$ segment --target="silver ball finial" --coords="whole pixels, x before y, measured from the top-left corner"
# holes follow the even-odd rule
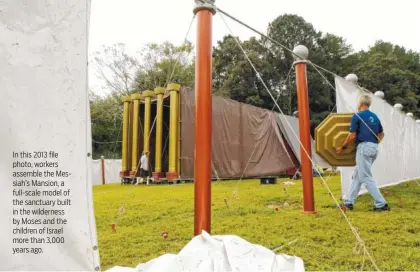
[[[358,78],[356,74],[348,74],[345,78],[346,80],[351,82],[355,84],[357,84],[358,80]]]
[[[294,56],[293,56],[295,60],[299,60],[298,55],[301,59],[305,60],[308,59],[309,53],[308,48],[306,46],[302,45],[297,45],[293,50]]]
[[[402,110],[403,106],[400,104],[398,103],[394,105],[394,108],[398,110]]]
[[[409,112],[405,115],[408,117],[413,117],[413,113]]]
[[[101,156],[101,160],[105,159],[104,158],[104,156]]]
[[[298,118],[298,111],[294,111],[293,114],[294,117]]]
[[[376,91],[374,95],[380,98],[380,99],[384,99],[384,93],[381,91],[377,91],[377,93]]]

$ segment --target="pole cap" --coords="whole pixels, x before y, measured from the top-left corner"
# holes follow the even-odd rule
[[[171,91],[179,91],[181,89],[181,85],[179,85],[181,84],[171,83],[167,86],[166,90]]]
[[[161,94],[165,94],[165,88],[161,87],[158,87],[154,89],[154,92],[156,95]]]
[[[104,156],[101,156],[101,160],[105,159],[104,158]]]
[[[131,102],[131,100],[130,96],[125,96],[121,98],[122,102]]]
[[[131,100],[141,100],[142,99],[142,95],[140,93],[136,93],[131,95]]]
[[[358,78],[356,74],[349,74],[345,77],[345,81],[346,80],[355,84],[357,84],[358,80]]]
[[[295,60],[301,60],[299,59],[306,60],[307,60],[309,55],[309,51],[307,47],[303,45],[297,45],[293,50],[294,55],[293,56]]]
[[[417,122],[415,123],[420,124],[420,119],[419,119],[415,121]]]
[[[408,117],[413,117],[413,113],[409,112],[405,115]]]
[[[194,14],[198,14],[196,13],[201,10],[206,10],[211,11],[213,15],[216,13],[216,9],[214,5],[215,1],[216,0],[194,0],[195,4],[193,11]]]
[[[394,105],[394,108],[398,110],[402,110],[403,107],[402,104],[397,103],[397,104]]]
[[[143,91],[142,95],[144,98],[148,97],[152,97],[156,94],[152,91],[150,90],[146,90],[144,91]]]
[[[380,99],[384,99],[384,93],[381,91],[377,91],[377,93],[376,91],[374,95],[380,98]]]

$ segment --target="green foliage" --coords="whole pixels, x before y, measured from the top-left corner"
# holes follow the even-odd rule
[[[122,120],[122,108],[120,96],[116,94],[110,95],[104,98],[92,94],[90,103],[92,130],[92,135],[93,159],[97,159],[101,156],[105,156],[105,158],[117,159],[121,158],[121,144],[119,141],[121,140]]]
[[[159,45],[155,43],[146,45],[141,51],[141,58],[139,67],[136,73],[133,88],[138,91],[153,90],[157,87],[166,87],[167,83],[175,82],[185,86],[194,86],[194,68],[192,60],[193,58],[192,54],[193,48],[192,44],[188,42],[180,46],[176,46],[168,42]]]
[[[237,181],[214,183],[212,187],[212,235],[236,235],[250,242],[270,249],[286,246],[276,253],[294,255],[303,259],[306,271],[360,271],[363,261],[363,253],[357,254],[353,252],[357,242],[350,228],[319,179],[314,178],[314,187],[317,215],[302,214],[302,190],[301,181],[296,181],[295,185],[285,185],[280,178],[277,185],[260,185],[258,180],[241,181],[238,186],[239,200],[232,197]],[[139,263],[148,261],[166,253],[176,254],[193,238],[194,198],[194,184],[176,186],[125,186],[117,185],[94,186],[94,204],[100,254],[103,270],[116,266],[136,267]],[[420,204],[418,196],[418,185],[414,182],[409,182],[381,190],[389,192],[386,198],[393,210],[388,213],[372,213],[373,201],[369,195],[364,195],[359,198],[353,211],[348,211],[347,215],[365,242],[367,248],[382,271],[420,271],[420,219],[417,208]],[[333,177],[327,181],[335,197],[339,200],[340,190],[339,177]],[[366,258],[363,271],[375,271],[368,258]],[[117,212],[125,202],[124,211],[118,218]],[[118,224],[116,232],[112,231],[112,223]],[[167,231],[169,235],[166,240],[160,235]],[[295,243],[286,245],[296,239]]]

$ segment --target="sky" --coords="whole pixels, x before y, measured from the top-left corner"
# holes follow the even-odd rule
[[[282,14],[296,14],[303,17],[306,21],[312,23],[315,29],[341,36],[356,50],[367,49],[377,40],[384,40],[420,52],[420,1],[414,0],[355,0],[349,1],[327,0],[216,0],[215,4],[220,8],[258,30],[265,33],[269,23]],[[146,44],[153,42],[160,43],[166,41],[181,45],[186,35],[193,15],[194,0],[92,0],[90,20],[89,39],[89,51],[90,55],[105,46],[123,42],[132,55]],[[219,14],[213,17],[213,45],[224,36],[230,33]],[[235,36],[239,36],[241,40],[258,35],[226,17],[224,17]],[[97,93],[104,92],[100,87],[102,83],[95,75],[94,67],[90,64],[89,73],[90,88]],[[186,39],[195,44],[196,34],[196,19]]]

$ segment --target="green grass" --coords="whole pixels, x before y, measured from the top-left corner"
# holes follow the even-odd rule
[[[272,249],[296,239],[298,241],[277,252],[301,257],[304,261],[306,270],[360,270],[364,255],[353,253],[356,241],[347,223],[325,188],[315,178],[315,202],[318,213],[314,215],[302,214],[302,190],[301,181],[297,181],[295,185],[284,185],[280,179],[276,185],[260,185],[258,180],[241,181],[238,186],[239,200],[232,197],[237,182],[227,182],[212,183],[212,234],[235,234],[248,241]],[[150,186],[117,185],[94,186],[94,201],[102,270],[116,265],[133,267],[166,253],[177,253],[192,239],[193,229],[193,184]],[[345,212],[358,231],[381,271],[420,271],[420,186],[415,182],[409,182],[381,190],[389,192],[386,198],[392,208],[392,212],[376,213],[370,212],[373,202],[369,195],[364,195],[357,200],[355,210]],[[327,181],[338,200],[340,195],[339,177],[333,177]],[[118,210],[127,199],[123,214],[116,219]],[[363,270],[375,270],[370,262],[366,260]],[[160,235],[165,231],[170,234],[166,240]],[[111,227],[114,222],[118,225],[115,233]],[[279,206],[277,212],[272,206]]]

